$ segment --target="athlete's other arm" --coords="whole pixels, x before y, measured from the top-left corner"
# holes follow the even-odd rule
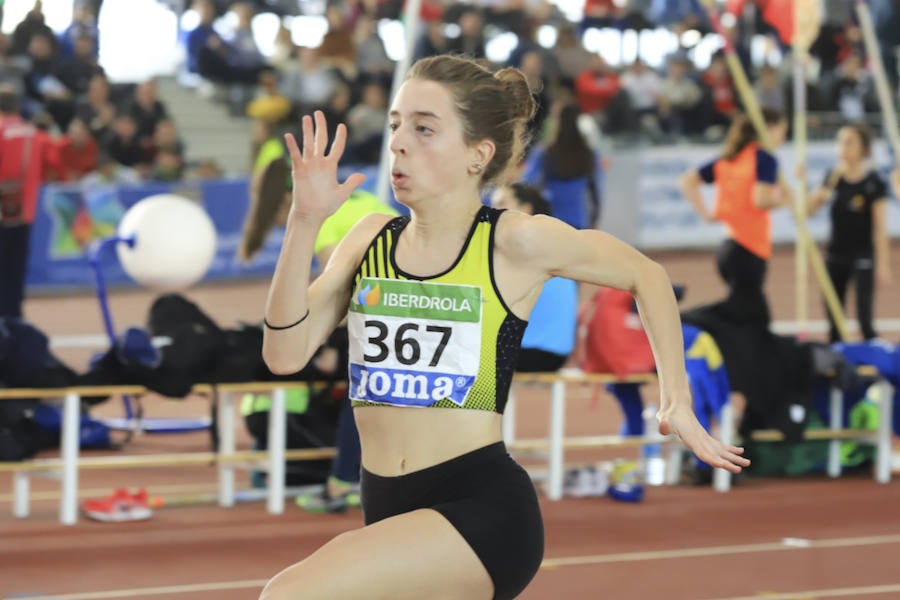
[[[807,203],[808,215],[811,216],[832,196],[840,178],[840,173],[837,167],[830,171],[821,185],[810,192]]]
[[[701,186],[705,181],[701,170],[691,169],[683,173],[679,180],[679,187],[684,197],[689,200],[694,209],[703,221],[708,222],[713,222],[716,220],[713,212],[709,210],[702,196],[701,190]]]
[[[322,224],[365,179],[361,174],[353,174],[341,185],[336,178],[337,164],[346,143],[346,127],[339,125],[330,153],[326,153],[328,142],[324,115],[318,110],[315,115],[315,134],[312,117],[304,116],[302,120],[303,140],[302,153],[292,135],[286,135],[286,141],[292,160],[293,202],[287,222],[284,241],[270,288],[265,311],[267,326],[264,330],[263,359],[274,374],[288,374],[301,370],[346,313],[355,263],[367,244],[362,231],[352,231],[339,245],[321,275],[310,285],[310,279],[314,240]],[[369,219],[360,222],[355,230],[375,229]]]
[[[891,283],[892,277],[890,262],[890,245],[887,227],[887,198],[880,198],[873,203],[872,210],[872,232],[874,249],[875,271],[877,283],[881,285],[887,285]]]
[[[779,181],[777,160],[770,154],[760,150],[757,154],[757,176],[753,188],[753,202],[757,209],[768,210],[784,206],[791,202],[793,193],[783,177]]]
[[[542,216],[530,216],[510,211],[504,215],[497,233],[497,249],[519,272],[528,273],[536,284],[550,277],[557,276],[628,291],[636,298],[642,320],[652,347],[657,367],[661,396],[658,417],[662,434],[675,433],[701,459],[713,466],[738,472],[750,462],[741,456],[744,449],[723,444],[709,435],[698,422],[692,408],[691,395],[686,373],[681,321],[670,278],[662,267],[630,246],[607,234],[596,230],[577,230],[553,218]]]

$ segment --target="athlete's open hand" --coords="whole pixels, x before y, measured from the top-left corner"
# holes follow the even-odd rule
[[[739,473],[745,467],[749,466],[750,461],[742,456],[743,448],[724,444],[720,441],[710,436],[698,421],[689,404],[674,405],[658,413],[659,431],[664,435],[675,434],[700,459],[713,467],[723,468],[734,473]]]
[[[339,160],[345,148],[347,137],[347,131],[344,124],[338,125],[330,151],[326,153],[328,146],[327,124],[324,114],[320,111],[315,111],[314,118],[308,115],[302,116],[302,153],[293,134],[286,134],[285,138],[292,162],[293,198],[292,213],[298,216],[311,217],[323,220],[335,212],[357,187],[365,181],[365,176],[360,173],[351,174],[342,184],[337,181],[337,169]]]

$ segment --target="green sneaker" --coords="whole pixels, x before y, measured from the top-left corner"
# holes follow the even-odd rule
[[[321,493],[298,496],[295,501],[297,506],[305,511],[318,514],[327,513],[343,513],[352,508],[359,508],[361,505],[361,499],[358,490],[358,486],[342,482],[338,482],[340,487],[344,488],[347,490],[336,496],[330,496],[327,490],[327,486]]]

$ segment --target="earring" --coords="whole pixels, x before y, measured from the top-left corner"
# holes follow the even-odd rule
[[[474,163],[471,168],[474,172],[475,174],[479,174],[483,171],[483,166],[479,163]]]

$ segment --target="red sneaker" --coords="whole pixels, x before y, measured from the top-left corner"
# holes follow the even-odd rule
[[[143,520],[149,519],[152,515],[152,511],[149,506],[146,489],[140,489],[137,494],[133,495],[123,488],[115,489],[110,497],[99,499],[90,499],[83,501],[81,506],[86,516],[95,520],[106,522],[119,522]]]

